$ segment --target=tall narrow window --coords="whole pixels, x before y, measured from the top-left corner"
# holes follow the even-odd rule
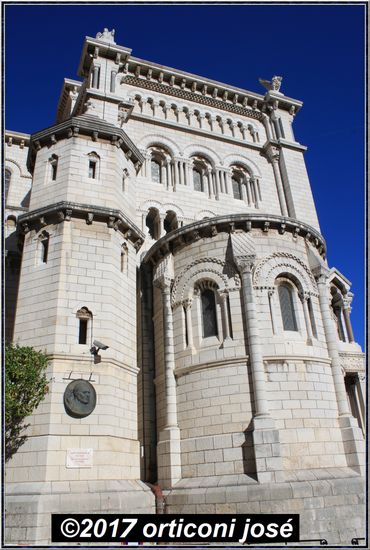
[[[284,331],[297,331],[298,329],[295,315],[293,298],[291,285],[286,284],[280,284],[278,287],[278,293],[283,324]]]
[[[215,294],[213,290],[209,289],[204,289],[201,293],[202,316],[203,336],[205,338],[213,336],[218,336],[217,320],[216,307],[216,303]]]
[[[126,243],[124,243],[121,247],[120,267],[121,273],[125,273],[124,272],[127,266],[128,256],[128,249]]]
[[[4,189],[4,193],[5,201],[7,200],[8,193],[9,191],[12,173],[11,172],[9,169],[5,169],[5,179],[4,183],[5,183]]]
[[[92,160],[90,160],[89,163],[89,178],[95,179],[96,177],[96,161]]]
[[[39,236],[40,250],[40,263],[42,263],[46,264],[48,260],[49,242],[49,234],[45,232],[44,232]]]
[[[100,157],[95,153],[93,152],[88,155],[89,158],[88,163],[88,177],[91,179],[97,179],[99,176],[99,163]]]
[[[92,320],[92,314],[87,307],[83,307],[77,311],[76,317],[79,319],[78,334],[78,344],[87,344],[88,335],[89,329],[91,330],[90,324]]]
[[[241,182],[240,181],[237,177],[233,176],[232,179],[232,183],[233,195],[235,199],[242,200]]]
[[[54,154],[49,158],[50,169],[51,179],[53,181],[55,181],[57,177],[58,163],[58,156]]]
[[[202,175],[201,171],[197,168],[193,168],[193,176],[194,190],[197,191],[203,191],[202,176]]]
[[[157,183],[162,183],[161,170],[161,164],[158,160],[154,159],[151,159],[151,180]]]

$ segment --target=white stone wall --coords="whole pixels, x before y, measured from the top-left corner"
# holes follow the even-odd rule
[[[250,378],[248,328],[244,321],[239,275],[228,253],[229,235],[221,232],[211,238],[203,238],[175,252],[173,259],[174,279],[172,294],[174,331],[175,375],[177,379],[177,408],[181,439],[181,456],[182,474],[184,478],[246,473],[251,475],[255,471],[254,458],[250,440],[254,401],[253,385]],[[305,240],[288,233],[281,235],[275,231],[254,230],[249,233],[254,241],[257,255],[253,275],[259,333],[265,367],[265,380],[269,409],[279,434],[284,471],[342,466],[346,466],[342,437],[338,424],[338,411],[335,391],[325,339],[316,285],[311,269]],[[221,305],[217,305],[218,337],[202,338],[202,322],[199,296],[193,290],[201,280],[212,280],[220,291],[225,290],[229,293],[231,318],[229,331],[233,338],[225,339],[225,321]],[[154,304],[155,351],[158,432],[163,429],[165,414],[164,348],[163,315],[161,292],[156,288]],[[297,282],[294,306],[298,331],[284,331],[276,284],[280,275]],[[299,294],[301,290],[310,294],[315,328],[315,335],[310,339]],[[190,300],[192,334],[186,345],[186,309]],[[268,294],[274,287],[271,316]]]

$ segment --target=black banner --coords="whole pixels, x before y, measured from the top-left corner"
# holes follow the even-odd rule
[[[196,515],[190,514],[141,515],[127,514],[116,515],[112,514],[52,514],[52,542],[69,542],[73,543],[96,542],[146,543],[150,542],[161,543],[193,543],[212,542],[225,543],[238,542],[242,544],[253,543],[282,543],[299,542],[299,514],[254,514],[250,515],[240,514],[224,514],[214,515],[200,514]]]

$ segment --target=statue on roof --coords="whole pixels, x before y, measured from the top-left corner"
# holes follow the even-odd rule
[[[273,76],[271,80],[271,81],[260,79],[259,80],[260,84],[264,87],[269,91],[280,92],[280,89],[282,81],[282,76]]]
[[[115,29],[112,29],[112,31],[110,31],[106,28],[104,28],[103,32],[98,32],[96,35],[96,39],[98,39],[105,42],[115,43],[114,39]]]

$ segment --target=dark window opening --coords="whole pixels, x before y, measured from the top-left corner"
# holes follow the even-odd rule
[[[197,168],[193,168],[193,174],[194,190],[197,191],[203,191],[202,175],[201,171]]]
[[[241,184],[239,180],[235,177],[232,177],[232,183],[233,195],[235,199],[241,200],[242,198]]]
[[[292,290],[289,285],[281,284],[278,288],[279,299],[284,330],[289,331],[297,331],[297,325],[295,316],[293,298],[292,294]]]
[[[41,240],[41,259],[42,263],[47,263],[48,257],[49,239],[49,237],[48,237]]]
[[[79,344],[86,344],[87,342],[87,334],[88,320],[86,319],[80,319],[79,322]]]
[[[96,178],[96,161],[90,160],[89,163],[89,178],[94,179]]]
[[[203,328],[203,337],[205,338],[213,336],[218,336],[217,321],[216,307],[216,303],[215,294],[213,290],[209,289],[202,290],[201,296]]]
[[[161,170],[161,163],[155,159],[151,159],[151,180],[157,183],[162,183]]]

